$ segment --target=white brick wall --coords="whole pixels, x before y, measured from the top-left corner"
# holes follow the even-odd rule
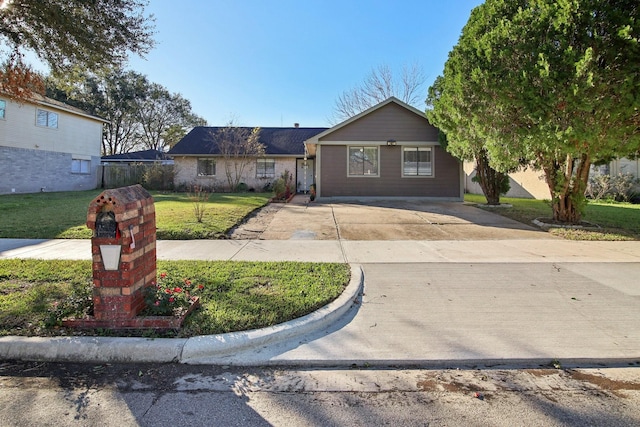
[[[201,177],[197,176],[197,157],[175,157],[174,160],[176,168],[175,184],[178,189],[182,186],[195,184],[209,187],[213,187],[217,191],[227,191],[229,186],[224,167],[224,160],[220,158],[216,158],[216,177]],[[278,178],[287,170],[295,177],[296,169],[296,159],[293,157],[279,157],[275,159],[275,178],[256,178],[256,162],[253,161],[245,167],[243,177],[240,181],[256,191],[262,191],[266,184],[270,184]],[[232,171],[232,177],[236,173]]]

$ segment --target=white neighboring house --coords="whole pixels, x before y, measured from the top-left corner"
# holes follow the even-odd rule
[[[36,96],[30,101],[16,102],[0,94],[0,194],[84,190],[95,189],[98,185],[97,173],[100,160],[103,124],[107,121],[76,108],[43,96]]]
[[[614,160],[608,164],[608,170],[604,170],[613,176],[620,174],[625,174],[630,173],[636,178],[640,178],[640,157],[635,159],[631,159],[623,158]]]

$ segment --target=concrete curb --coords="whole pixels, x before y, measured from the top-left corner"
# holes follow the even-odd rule
[[[276,343],[315,331],[326,327],[341,317],[350,309],[361,292],[364,278],[362,268],[358,265],[351,265],[351,279],[344,292],[334,301],[316,311],[305,316],[288,322],[257,330],[243,331],[211,336],[201,336],[189,338],[183,348],[180,362],[190,364],[210,364],[222,361],[220,358],[234,354],[252,347],[257,347]]]
[[[196,364],[201,363],[209,363],[219,357],[227,356],[250,348],[278,342],[323,328],[335,321],[349,310],[360,293],[363,285],[363,273],[360,265],[351,265],[351,279],[345,290],[337,299],[320,309],[301,318],[262,329],[209,336],[201,336],[189,338],[161,338],[157,339],[125,337],[54,337],[50,338],[10,336],[0,338],[0,360],[12,359],[57,362],[110,363],[140,362],[145,363],[166,363],[175,362]]]
[[[12,359],[57,362],[110,363],[143,362],[177,362],[187,339],[160,339],[121,337],[54,337],[50,338],[9,336],[0,338],[0,360]]]

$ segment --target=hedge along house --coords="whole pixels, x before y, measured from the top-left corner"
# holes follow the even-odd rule
[[[241,180],[249,189],[260,191],[272,183],[286,171],[292,173],[297,192],[307,192],[313,181],[314,161],[305,157],[304,141],[326,130],[328,128],[303,128],[296,125],[290,128],[260,128],[259,141],[265,148],[265,155],[253,157],[243,172]],[[226,128],[222,127],[195,127],[167,153],[173,157],[176,169],[175,184],[177,188],[194,184],[216,189],[228,189],[224,157],[220,151],[215,138],[217,133]],[[250,133],[253,128],[240,128]]]
[[[305,141],[308,156],[315,159],[315,175],[317,198],[372,198],[409,197],[456,201],[462,201],[464,194],[464,176],[461,162],[447,152],[438,142],[438,129],[429,123],[424,113],[395,98],[391,97],[377,105]]]

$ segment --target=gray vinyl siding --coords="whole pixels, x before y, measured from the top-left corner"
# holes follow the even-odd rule
[[[458,199],[462,198],[461,189],[462,166],[460,162],[445,151],[438,143],[438,129],[431,125],[425,117],[392,101],[346,125],[326,134],[319,139],[319,157],[320,197],[414,197]],[[358,177],[348,176],[347,165],[349,145],[358,146],[379,146],[379,175],[375,177]],[[402,164],[403,146],[432,147],[432,158],[433,176],[427,177],[418,176],[403,177]],[[387,140],[396,140],[396,146],[387,146]]]
[[[398,141],[430,141],[437,144],[438,138],[438,130],[427,122],[426,117],[421,117],[394,103],[390,103],[346,126],[336,130],[321,138],[319,142],[340,141],[381,141],[385,142],[390,139],[394,139]]]
[[[380,173],[378,177],[347,177],[347,162],[348,150],[346,145],[322,145],[321,152],[320,174],[321,178],[321,197],[421,197],[460,198],[460,162],[438,146],[433,146],[434,177],[402,177],[402,146],[389,147],[385,145],[379,147],[380,153]]]

